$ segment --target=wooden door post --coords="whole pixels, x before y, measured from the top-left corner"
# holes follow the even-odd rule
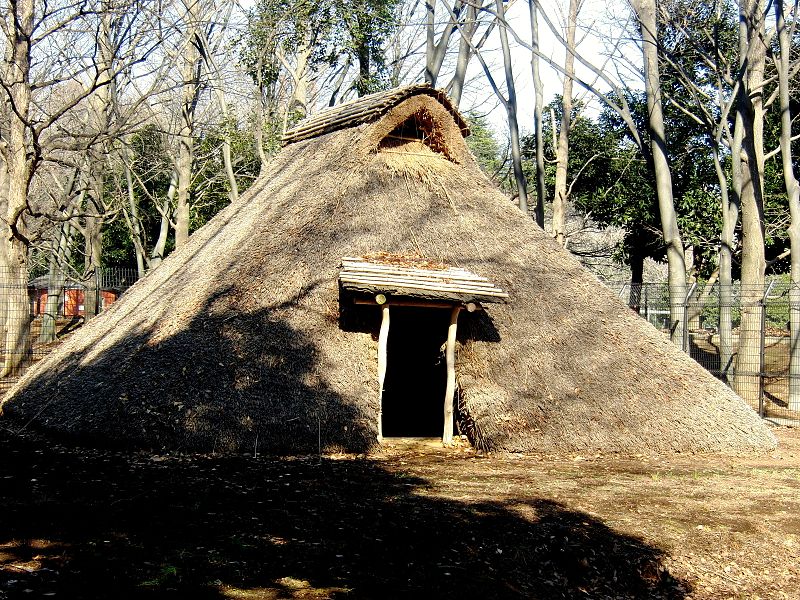
[[[389,305],[385,303],[382,307],[382,319],[379,336],[378,345],[378,371],[379,393],[379,400],[377,420],[378,439],[379,443],[383,439],[382,430],[382,401],[387,364],[387,342],[390,322]]]
[[[453,306],[451,313],[446,346],[446,355],[447,377],[446,390],[444,402],[444,430],[442,440],[443,444],[448,445],[452,444],[453,438],[453,407],[455,388],[455,347],[458,317],[462,306]]]

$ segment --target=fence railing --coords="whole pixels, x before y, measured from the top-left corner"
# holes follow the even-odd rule
[[[56,270],[34,277],[29,277],[12,269],[0,269],[0,373],[5,380],[12,378],[28,366],[48,353],[57,339],[108,307],[137,280],[136,270],[120,269],[102,269],[83,274]]]
[[[730,287],[693,285],[675,295],[680,300],[671,304],[669,287],[664,283],[650,283],[633,286],[629,283],[606,283],[624,302],[655,327],[669,335],[679,331],[677,339],[684,351],[714,375],[729,385],[764,417],[780,421],[800,422],[800,347],[793,358],[790,322],[793,318],[800,325],[800,290],[785,281],[772,281],[760,289],[744,288],[737,284]],[[55,341],[110,305],[137,280],[136,270],[105,269],[86,274],[51,272],[32,278],[21,278],[11,270],[0,270],[0,341],[0,372],[3,380],[10,380],[24,368],[47,354]]]
[[[795,365],[792,369],[792,340],[790,323],[793,315],[800,324],[800,289],[783,280],[773,280],[758,288],[742,287],[739,283],[723,287],[716,283],[710,286],[700,283],[688,286],[675,296],[681,300],[671,306],[669,286],[664,283],[649,283],[633,286],[629,283],[605,283],[629,306],[654,326],[670,336],[678,333],[676,341],[693,358],[715,376],[729,385],[762,416],[781,422],[800,422],[800,347],[794,356]]]

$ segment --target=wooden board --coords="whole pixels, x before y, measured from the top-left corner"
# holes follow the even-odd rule
[[[420,260],[409,259],[409,265],[373,262],[363,258],[343,257],[339,279],[343,288],[349,291],[371,294],[392,295],[430,300],[451,301],[461,304],[485,302],[506,302],[510,296],[486,278],[461,268],[446,267],[427,269],[419,266]]]

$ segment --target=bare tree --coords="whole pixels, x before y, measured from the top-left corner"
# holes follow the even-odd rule
[[[37,160],[30,129],[32,122],[31,49],[35,24],[33,0],[17,0],[5,6],[5,19],[3,25],[5,53],[2,69],[2,82],[5,113],[3,117],[7,130],[6,141],[3,146],[5,170],[4,208],[1,227],[2,245],[0,252],[2,287],[7,291],[5,313],[5,360],[0,376],[6,376],[15,372],[30,350],[27,284],[28,275],[27,254],[29,243],[24,216],[27,207],[28,191]]]
[[[455,13],[451,11],[451,16],[459,32],[459,45],[453,77],[446,87],[456,106],[460,105],[466,81],[467,68],[472,57],[481,51],[493,31],[500,21],[494,13],[485,6],[481,6],[479,0],[468,0],[466,4],[466,9],[461,13],[463,17],[455,20]],[[484,30],[476,41],[475,37],[480,27],[485,24]],[[488,15],[492,17],[485,23],[481,15]]]
[[[455,72],[451,81],[448,86],[450,92],[450,96],[456,106],[459,106],[461,99],[465,82],[467,69],[472,54],[471,47],[472,39],[478,27],[477,11],[476,6],[473,1],[466,2],[466,9],[464,16],[459,25],[460,39]]]
[[[239,196],[238,184],[234,172],[231,150],[230,117],[225,91],[224,74],[215,57],[219,50],[219,42],[212,44],[207,30],[201,30],[199,35],[204,65],[212,81],[211,85],[222,119],[222,143],[221,147],[223,162],[229,189],[229,197],[231,202],[237,201]],[[295,98],[305,112],[307,108],[305,74],[310,48],[306,44],[297,55],[302,58],[298,67],[298,73],[295,77],[296,81],[295,90]],[[228,4],[226,11],[220,25],[225,28],[230,18],[232,5]],[[217,37],[218,41],[222,39],[222,35]]]
[[[572,120],[573,80],[575,76],[575,62],[577,17],[583,4],[582,0],[569,0],[569,5],[564,37],[566,45],[564,69],[566,73],[563,79],[562,96],[561,100],[562,116],[557,141],[554,145],[556,149],[556,169],[553,202],[552,228],[554,237],[559,245],[565,247],[566,242],[565,235],[566,223],[565,219],[568,203],[567,183],[569,154],[569,139]]]
[[[495,6],[499,20],[499,31],[501,44],[506,85],[506,98],[501,95],[497,86],[493,85],[494,89],[505,109],[507,114],[511,144],[512,161],[515,180],[517,187],[519,209],[527,214],[528,208],[527,181],[523,170],[517,111],[518,105],[508,35],[508,26],[505,16],[505,8],[502,0],[496,0]]]
[[[792,150],[792,120],[790,98],[791,58],[791,43],[796,23],[796,12],[797,2],[793,3],[792,19],[787,22],[783,0],[775,0],[774,5],[777,37],[779,50],[775,57],[778,75],[779,99],[781,119],[780,136],[780,144],[783,174],[791,217],[790,225],[788,229],[791,249],[791,285],[789,293],[790,319],[790,357],[788,406],[790,410],[800,411],[800,186],[795,171]]]
[[[424,79],[433,86],[437,85],[438,78],[448,50],[452,33],[458,29],[458,21],[464,8],[464,2],[460,0],[454,0],[452,9],[448,11],[449,16],[437,40],[436,41],[435,14],[436,0],[425,0],[426,4],[426,55]]]
[[[544,206],[546,199],[546,180],[544,161],[543,116],[543,86],[540,75],[539,42],[538,14],[539,10],[539,0],[528,0],[532,40],[531,44],[535,51],[531,52],[531,65],[535,96],[534,117],[534,134],[536,153],[535,161],[536,169],[537,203],[535,210],[535,220],[540,227],[544,229]]]
[[[686,281],[686,265],[683,245],[678,227],[673,195],[671,173],[668,158],[662,103],[658,49],[656,6],[655,0],[632,0],[632,5],[638,17],[642,39],[643,67],[648,113],[648,129],[650,140],[651,155],[656,183],[656,191],[661,221],[663,239],[667,249],[668,274],[670,293],[670,312],[672,339],[678,344],[683,338],[683,313],[685,309]]]
[[[637,17],[642,41],[643,74],[647,96],[648,114],[647,126],[650,142],[647,146],[628,105],[624,89],[602,69],[576,51],[566,40],[550,18],[544,12],[540,14],[554,36],[580,64],[593,73],[597,80],[606,84],[611,88],[611,93],[603,93],[594,83],[572,74],[545,54],[529,46],[529,49],[565,76],[570,77],[592,93],[618,115],[627,126],[633,141],[644,154],[649,154],[653,164],[656,183],[656,190],[662,227],[662,234],[667,250],[670,297],[671,338],[678,344],[683,336],[683,317],[686,288],[686,267],[683,245],[678,227],[672,192],[671,173],[667,157],[658,61],[659,57],[654,0],[634,0],[631,5]]]
[[[765,60],[767,48],[764,0],[740,0],[739,52],[740,74],[736,105],[734,139],[731,151],[734,186],[741,203],[742,233],[741,286],[741,319],[734,388],[743,398],[758,398],[760,382],[761,360],[759,351],[762,322],[763,298],[765,278],[765,261],[763,217],[764,141],[764,106]]]
[[[175,161],[175,167],[177,182],[177,202],[175,210],[175,247],[179,248],[187,242],[189,237],[190,203],[190,191],[192,179],[194,151],[195,117],[198,100],[204,84],[202,77],[203,71],[203,63],[201,54],[203,18],[203,0],[182,0],[181,24],[183,29],[183,39],[179,47],[181,99],[178,134],[178,151]]]
[[[43,164],[86,165],[85,157],[105,155],[104,145],[120,131],[121,123],[109,124],[109,119],[96,119],[98,109],[106,114],[106,95],[116,77],[123,72],[133,74],[135,67],[147,58],[155,42],[140,35],[134,43],[124,44],[119,37],[104,51],[105,32],[114,19],[107,16],[111,11],[118,19],[122,39],[131,40],[134,33],[132,22],[123,18],[127,13],[136,16],[148,13],[146,0],[132,0],[123,6],[106,0],[80,3],[62,2],[49,3],[32,0],[11,0],[3,4],[4,16],[2,27],[4,54],[0,74],[0,91],[6,142],[2,145],[5,188],[3,196],[0,253],[1,284],[12,293],[7,295],[5,310],[5,359],[1,376],[15,373],[30,350],[30,319],[27,294],[28,252],[36,235],[31,226],[35,219],[60,219],[58,207],[34,204],[30,191]]]
[[[102,0],[100,6],[99,25],[97,39],[97,59],[95,79],[98,83],[98,89],[88,99],[90,117],[88,125],[89,131],[98,136],[98,142],[89,149],[90,179],[82,230],[85,242],[84,257],[84,313],[86,320],[99,313],[99,278],[102,267],[102,236],[106,215],[105,194],[106,172],[111,144],[111,140],[102,138],[110,130],[115,112],[113,99],[116,95],[116,79],[114,71],[115,52],[113,34],[115,14],[109,2]]]

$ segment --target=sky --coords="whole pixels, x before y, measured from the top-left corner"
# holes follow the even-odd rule
[[[604,62],[608,52],[608,42],[604,40],[613,29],[619,30],[620,25],[612,25],[617,20],[627,18],[627,8],[624,4],[611,9],[605,2],[596,0],[586,0],[579,16],[578,52],[598,67],[604,67],[609,72],[609,65]],[[470,67],[470,83],[461,106],[464,111],[474,110],[479,113],[485,113],[498,135],[504,135],[507,128],[506,112],[499,103],[485,79],[479,61],[473,60]],[[527,132],[533,130],[534,91],[531,67],[531,53],[510,37],[515,83],[518,97],[520,126]],[[530,43],[531,35],[529,8],[527,0],[517,0],[508,7],[508,21],[526,43]],[[563,92],[563,76],[541,59],[540,70],[543,87],[545,105]],[[539,18],[540,49],[560,65],[564,65],[565,51],[563,46],[550,31],[544,20]],[[488,63],[492,66],[493,74],[498,83],[504,85],[501,54],[498,35],[495,31],[483,54]],[[566,19],[568,0],[542,0],[542,8],[557,27],[562,27]],[[576,83],[573,90],[574,95],[583,99],[587,104],[587,114],[596,116],[601,108],[593,95]],[[594,83],[596,79],[591,72],[576,61],[577,74],[587,82]],[[632,47],[619,50],[632,64],[636,65],[637,59]],[[625,77],[629,84],[636,86],[635,76],[623,72],[619,77]],[[609,88],[601,82],[596,85],[604,91]]]

